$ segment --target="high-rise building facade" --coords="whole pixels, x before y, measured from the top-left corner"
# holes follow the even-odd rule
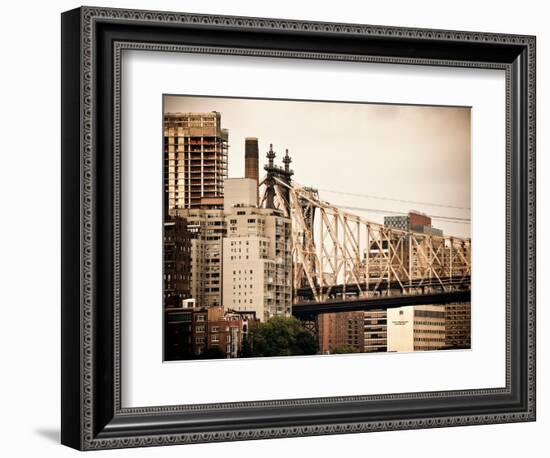
[[[170,306],[180,306],[182,300],[191,297],[191,280],[190,276],[191,258],[191,235],[187,228],[187,223],[185,219],[180,217],[170,217],[164,222],[163,233],[163,297],[165,307]]]
[[[364,312],[360,311],[352,312],[324,313],[318,315],[318,331],[319,351],[324,354],[339,352],[355,352],[359,353],[364,351]]]
[[[206,205],[202,208],[181,209],[177,211],[177,215],[186,220],[190,239],[190,283],[191,295],[196,301],[199,306],[209,307],[222,305],[222,240],[226,233],[225,224],[225,218],[223,210],[214,205]]]
[[[445,315],[445,305],[420,305],[418,306],[411,306],[389,309],[387,311],[387,351],[393,352],[432,350],[437,350],[445,348],[446,344]]]
[[[176,210],[201,207],[204,203],[204,199],[223,197],[224,181],[227,176],[228,131],[221,128],[221,116],[219,112],[201,113],[183,113],[179,112],[164,114],[164,182],[167,213],[174,214]]]
[[[164,166],[165,212],[167,217],[176,216],[185,220],[190,238],[190,249],[189,280],[191,297],[195,299],[198,306],[208,307],[221,305],[222,238],[225,233],[223,213],[223,199],[224,181],[227,175],[227,150],[228,132],[221,127],[221,115],[217,112],[201,113],[165,113],[164,120]]]
[[[292,284],[291,222],[280,210],[269,208],[258,208],[256,204],[257,200],[257,187],[254,178],[226,179],[226,195],[224,201],[224,209],[227,234],[223,241],[223,303],[225,308],[243,312],[254,312],[257,319],[264,321],[273,316],[283,315],[288,317],[291,313]]]

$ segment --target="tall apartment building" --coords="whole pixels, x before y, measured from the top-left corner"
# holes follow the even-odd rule
[[[190,237],[190,254],[189,279],[191,296],[195,299],[198,305],[207,307],[221,305],[222,238],[225,234],[223,210],[223,197],[224,181],[227,176],[227,167],[228,131],[221,127],[221,116],[219,112],[201,113],[178,113],[165,113],[164,120],[164,170],[165,212],[167,217],[176,216],[185,220]]]
[[[190,233],[187,228],[187,223],[184,218],[176,217],[170,217],[164,222],[163,233],[163,298],[164,306],[180,306],[182,301],[191,296],[191,280],[190,276],[191,258],[191,242]]]
[[[177,209],[177,215],[186,220],[190,239],[190,285],[191,295],[196,301],[199,306],[209,307],[222,305],[222,240],[226,233],[225,224],[225,217],[220,205],[210,204],[197,208]],[[220,204],[224,199],[218,199]]]
[[[256,205],[258,192],[256,179],[251,178],[226,179],[224,203],[224,210],[227,233],[223,241],[223,304],[225,308],[243,312],[254,312],[257,318],[262,322],[273,316],[280,315],[289,316],[291,312],[292,290],[291,222],[280,210],[269,208],[260,208]]]
[[[227,176],[227,164],[228,134],[227,130],[221,128],[221,114],[214,111],[209,113],[165,113],[164,118],[164,183],[167,213],[174,214],[176,210],[201,207],[204,203],[204,199],[215,198],[223,196],[224,181]]]
[[[445,305],[446,333],[446,347],[456,349],[467,349],[471,348],[471,302],[466,303],[453,303]]]
[[[364,312],[359,311],[355,312],[324,313],[318,316],[318,329],[319,351],[325,354],[331,353],[343,349],[352,350],[359,353],[364,351]]]
[[[370,310],[364,312],[364,352],[387,352],[387,311],[383,309],[380,310]]]
[[[446,327],[445,318],[446,314],[444,305],[422,305],[418,306],[411,306],[389,309],[387,311],[387,351],[392,352],[431,350],[436,350],[445,348],[446,344]]]

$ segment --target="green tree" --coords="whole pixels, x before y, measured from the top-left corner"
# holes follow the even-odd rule
[[[336,347],[330,352],[333,354],[340,354],[357,353],[359,352],[356,348],[350,345],[344,345],[342,346]]]
[[[250,339],[249,339],[247,334],[245,334],[242,339],[241,348],[238,356],[244,358],[253,356],[253,354]]]
[[[317,345],[314,336],[308,331],[304,329],[296,318],[292,317],[282,317],[278,316],[270,319],[266,322],[256,324],[251,331],[251,356],[281,356],[304,355],[311,355],[317,353]]]

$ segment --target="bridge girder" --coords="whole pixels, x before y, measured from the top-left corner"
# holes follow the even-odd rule
[[[290,184],[275,177],[270,184],[275,195],[275,205],[292,219],[293,284],[296,302],[300,300],[300,291],[309,290],[308,296],[316,302],[325,301],[336,291],[345,297],[348,291],[357,297],[372,297],[384,293],[389,294],[393,288],[406,295],[433,290],[447,292],[469,289],[471,270],[471,240],[467,239],[406,231],[388,227],[365,219],[321,200],[315,190],[300,186],[294,182]]]

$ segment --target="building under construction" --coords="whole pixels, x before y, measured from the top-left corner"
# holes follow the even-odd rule
[[[212,203],[223,195],[224,180],[227,176],[228,131],[221,128],[221,114],[214,111],[207,113],[165,113],[164,118],[164,183],[167,201],[165,207],[168,213],[175,214],[177,210],[188,208],[197,208]]]

